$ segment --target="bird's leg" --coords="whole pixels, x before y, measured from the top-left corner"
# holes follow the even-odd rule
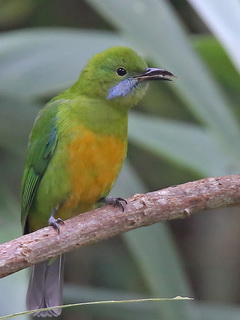
[[[58,208],[54,208],[51,213],[50,217],[48,221],[49,225],[53,227],[57,232],[59,235],[60,231],[59,224],[64,225],[64,221],[60,218],[55,218],[55,214],[56,214]]]
[[[117,207],[121,208],[121,209],[123,213],[125,209],[123,203],[127,204],[127,201],[124,199],[120,197],[104,197],[99,199],[99,202],[102,202],[106,204],[107,205],[114,205],[112,206]]]

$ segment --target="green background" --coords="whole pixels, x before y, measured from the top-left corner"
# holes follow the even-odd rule
[[[0,211],[0,241],[4,242],[21,235],[20,218],[20,185],[29,134],[38,110],[52,97],[75,81],[86,62],[93,54],[115,45],[129,45],[145,57],[150,67],[162,67],[174,73],[178,78],[170,83],[152,83],[147,94],[139,106],[132,111],[130,117],[128,158],[112,194],[118,196],[128,197],[134,194],[158,189],[208,176],[216,176],[238,173],[240,168],[240,135],[239,120],[240,78],[239,73],[240,63],[239,46],[240,22],[239,15],[240,4],[233,0],[191,0],[187,1],[169,0],[90,0],[86,1],[68,0],[0,0]],[[194,297],[194,302],[185,301],[99,306],[65,309],[59,319],[110,319],[145,319],[188,320],[193,319],[214,320],[239,319],[240,315],[240,217],[238,207],[201,213],[189,219],[159,224],[133,231],[116,238],[67,254],[64,293],[64,303],[146,297],[173,297],[178,295]],[[27,270],[0,280],[0,316],[25,310],[25,294],[27,283]]]

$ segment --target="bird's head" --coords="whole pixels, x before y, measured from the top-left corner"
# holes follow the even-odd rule
[[[174,77],[173,74],[163,69],[149,68],[146,63],[136,52],[129,48],[125,47],[113,47],[95,55],[92,57],[80,76],[79,81],[81,84],[81,92],[89,96],[103,98],[117,105],[124,105],[129,108],[136,104],[142,97],[146,91],[147,85],[150,80],[171,80],[170,77]]]

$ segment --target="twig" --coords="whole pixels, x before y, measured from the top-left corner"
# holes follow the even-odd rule
[[[65,221],[65,225],[61,226],[61,231],[58,235],[52,227],[47,227],[9,242],[0,245],[0,278],[4,277],[15,272],[47,259],[78,248],[84,246],[118,235],[122,233],[136,228],[153,224],[157,222],[175,219],[187,218],[193,214],[208,209],[213,209],[223,207],[227,207],[240,204],[240,175],[233,175],[229,176],[213,178],[208,178],[171,187],[158,191],[152,192],[145,194],[136,194],[131,198],[127,199],[128,203],[123,213],[120,209],[107,206],[77,216],[69,220]]]

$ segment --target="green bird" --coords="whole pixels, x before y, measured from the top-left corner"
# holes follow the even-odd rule
[[[126,47],[114,47],[95,55],[89,61],[75,84],[48,102],[40,112],[34,124],[29,140],[28,151],[22,184],[22,205],[21,209],[24,234],[29,233],[48,225],[54,226],[58,233],[64,220],[95,208],[100,201],[104,203],[122,207],[123,198],[108,198],[107,196],[113,185],[121,168],[126,154],[127,144],[128,112],[143,96],[150,80],[170,80],[173,74],[163,69],[148,68],[146,62],[135,52],[131,49]],[[63,269],[63,255],[36,265],[32,267],[27,296],[27,306],[29,310],[62,305]],[[58,316],[61,312],[61,308],[35,312],[36,316]]]

